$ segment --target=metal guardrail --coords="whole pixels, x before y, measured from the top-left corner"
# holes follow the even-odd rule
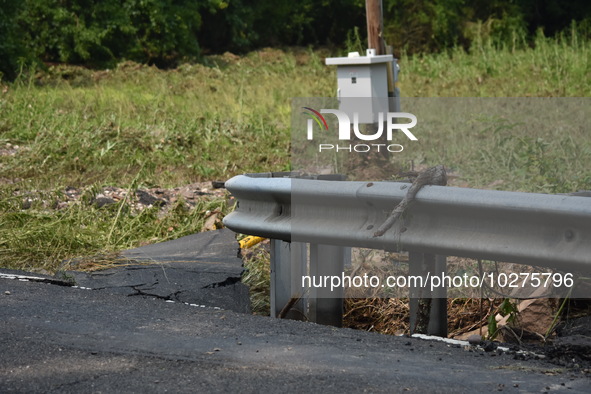
[[[410,184],[393,182],[339,182],[319,180],[282,178],[258,178],[242,175],[226,181],[226,186],[239,202],[236,209],[224,219],[225,225],[235,231],[279,240],[380,249],[392,251],[401,250],[484,259],[549,267],[564,270],[589,271],[591,267],[591,199],[586,197],[483,190],[451,187],[427,186],[423,188],[400,222],[380,237],[372,236],[392,209],[404,196]]]
[[[292,319],[301,316],[316,322],[339,326],[342,315],[342,293],[328,292],[324,289],[314,289],[304,297],[306,291],[298,281],[306,273],[316,275],[338,275],[343,272],[349,247],[357,247],[410,252],[410,270],[420,274],[421,265],[441,273],[445,268],[445,256],[456,256],[542,266],[564,271],[591,272],[591,199],[586,197],[483,190],[449,187],[425,186],[395,225],[380,237],[374,237],[375,232],[407,192],[409,184],[394,182],[357,182],[293,178],[287,173],[273,174],[267,173],[236,176],[226,182],[226,187],[237,200],[236,210],[224,218],[224,224],[235,232],[271,238],[271,315],[276,317],[282,314],[285,305],[293,304]],[[431,317],[437,321],[430,329],[430,334],[446,336],[445,303],[438,303],[438,307],[431,310]],[[417,294],[411,291],[411,328],[418,308]],[[438,297],[446,297],[445,290]]]

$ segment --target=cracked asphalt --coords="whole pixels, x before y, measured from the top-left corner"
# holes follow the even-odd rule
[[[95,278],[106,286],[71,287],[55,280],[38,280],[0,279],[0,392],[15,392],[210,392],[298,392],[311,391],[336,392],[525,392],[529,393],[552,392],[591,393],[591,379],[583,372],[568,369],[533,358],[523,360],[507,353],[487,352],[412,338],[390,336],[288,320],[281,320],[241,313],[214,303],[206,305],[184,290],[174,290],[173,282],[185,286],[181,280],[183,268],[175,268],[176,274],[164,266],[168,279],[151,271],[130,286],[106,285],[106,277],[121,285],[143,271],[121,269],[124,273]],[[211,257],[202,261],[216,275],[201,283],[222,283],[230,276],[226,269],[214,270]],[[205,292],[235,286],[226,282],[226,286],[198,287]],[[226,293],[219,301],[231,299]],[[196,276],[199,270],[188,266]],[[163,281],[165,290],[157,290]],[[82,277],[90,283],[94,278]],[[162,271],[163,264],[156,265]]]
[[[73,279],[77,286],[129,296],[145,296],[174,301],[232,310],[237,312],[250,313],[249,287],[240,282],[243,270],[242,259],[238,257],[238,246],[233,232],[227,229],[198,233],[175,240],[124,251],[121,255],[130,261],[130,265],[92,272],[68,271],[61,275],[69,280]]]

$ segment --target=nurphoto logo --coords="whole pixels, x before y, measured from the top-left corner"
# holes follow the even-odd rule
[[[409,129],[413,127],[417,124],[417,120],[416,116],[410,113],[402,112],[389,112],[385,114],[382,112],[378,113],[377,130],[372,134],[365,134],[360,131],[359,122],[359,112],[353,112],[353,122],[351,122],[350,117],[343,111],[331,109],[322,109],[318,111],[308,107],[302,107],[306,111],[302,113],[311,116],[307,121],[307,140],[314,140],[314,123],[316,123],[321,131],[329,131],[328,123],[322,114],[331,114],[337,116],[338,126],[338,139],[341,141],[350,141],[352,137],[351,129],[356,138],[362,141],[375,141],[381,138],[385,130],[387,141],[392,141],[393,131],[398,130],[402,131],[410,141],[415,141],[419,140],[415,136]],[[335,144],[322,143],[318,145],[319,152],[334,150],[332,151],[344,151],[364,153],[374,150],[379,151],[382,149],[395,153],[402,152],[403,146],[399,144],[369,143],[343,145]],[[396,123],[402,118],[410,119],[410,123]]]

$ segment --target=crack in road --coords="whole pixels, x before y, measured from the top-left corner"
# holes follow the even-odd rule
[[[165,296],[148,292],[145,291],[153,289],[143,289],[137,288],[140,286],[130,286],[137,293],[127,295],[128,297],[139,296],[145,296],[163,300],[168,301],[183,302],[177,297],[184,292],[182,291],[175,291],[175,292]]]
[[[228,277],[223,281],[210,284],[202,287],[202,289],[207,289],[221,287],[231,286],[241,281],[241,277]]]

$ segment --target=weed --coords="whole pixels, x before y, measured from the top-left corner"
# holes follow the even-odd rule
[[[242,280],[250,289],[251,306],[253,313],[269,316],[270,312],[270,263],[269,265],[270,257],[268,245],[262,244],[258,244],[247,250],[243,248],[245,272]]]
[[[509,324],[514,322],[518,314],[518,310],[516,304],[512,301],[506,297],[496,311],[503,316],[508,316],[507,321]],[[497,335],[499,331],[497,324],[496,317],[496,313],[490,313],[488,321],[488,339],[493,340]]]
[[[22,199],[0,189],[0,259],[3,267],[28,270],[44,270],[52,272],[58,269],[64,260],[80,256],[103,255],[149,243],[168,240],[200,231],[208,212],[218,210],[223,213],[229,211],[224,199],[205,199],[197,203],[195,207],[187,210],[183,201],[178,201],[163,216],[158,207],[150,207],[139,211],[131,208],[128,200],[123,200],[116,204],[99,208],[85,200],[79,200],[61,209],[54,209],[48,201],[58,197],[56,193],[29,193],[26,198],[33,201],[28,209],[22,210]],[[86,195],[95,193],[87,191]]]

